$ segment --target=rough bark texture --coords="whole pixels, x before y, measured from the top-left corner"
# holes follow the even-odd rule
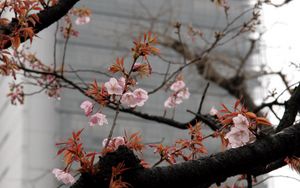
[[[131,177],[135,177],[130,181],[134,187],[195,187],[193,186],[201,187],[200,184],[204,187],[213,183],[224,181],[228,177],[240,174],[245,174],[250,172],[257,166],[266,165],[280,158],[283,158],[290,155],[296,155],[299,153],[300,129],[300,123],[276,135],[269,137],[267,137],[252,144],[240,148],[228,150],[228,151],[200,159],[195,161],[191,161],[184,163],[168,167],[160,167],[139,171]]]
[[[86,180],[86,176],[82,176],[72,188],[90,188],[102,186],[107,187],[108,183],[110,179],[108,175],[112,166],[117,164],[123,161],[130,170],[124,173],[123,179],[134,187],[152,188],[153,187],[206,187],[214,183],[223,182],[229,177],[240,174],[255,174],[256,167],[265,166],[265,170],[272,170],[267,165],[285,157],[294,155],[299,156],[300,150],[300,124],[297,124],[288,128],[283,131],[272,136],[268,136],[253,143],[242,147],[230,150],[196,160],[165,167],[157,167],[148,169],[144,169],[139,166],[139,160],[135,158],[134,154],[129,150],[124,147],[120,147],[116,152],[112,153],[108,156],[105,156],[103,160],[100,160],[100,166],[98,175],[95,178],[98,182],[92,185],[89,183],[86,184],[82,182],[91,182]],[[262,171],[265,173],[268,171]],[[281,165],[276,164],[280,167]]]

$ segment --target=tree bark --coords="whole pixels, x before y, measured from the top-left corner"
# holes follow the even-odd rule
[[[181,163],[170,166],[145,169],[135,164],[125,165],[130,169],[123,174],[123,180],[129,183],[134,187],[152,188],[153,187],[207,187],[214,183],[219,183],[224,181],[229,177],[241,174],[255,174],[256,168],[259,167],[264,166],[266,170],[269,169],[267,165],[280,159],[290,156],[299,156],[300,150],[300,122],[274,135],[265,137],[251,144],[238,148],[229,150],[195,160]],[[107,158],[112,157],[115,162],[113,163],[107,163],[109,165],[115,165],[120,162],[125,161],[125,164],[130,164],[126,161],[135,161],[133,160],[128,160],[135,157],[133,153],[130,155],[124,155],[124,147],[120,147],[116,152],[104,157],[108,162]],[[94,177],[97,182],[92,186],[89,184],[85,184],[82,182],[90,182],[85,179],[86,175],[80,178],[76,184],[71,187],[74,188],[91,188],[103,185],[103,181],[109,181],[109,178],[100,178]],[[101,169],[111,169],[112,166],[107,167],[103,167],[106,163],[102,163],[102,167],[99,169],[99,174],[103,173],[108,174]],[[274,170],[273,168],[269,170]],[[267,173],[267,171],[262,172]]]

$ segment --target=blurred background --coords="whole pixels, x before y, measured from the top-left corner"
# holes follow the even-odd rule
[[[139,86],[149,92],[163,81],[166,70],[175,70],[188,58],[187,51],[181,52],[175,44],[177,36],[174,24],[179,21],[182,25],[181,31],[182,41],[188,46],[189,53],[194,54],[201,53],[204,47],[208,45],[207,41],[213,41],[216,32],[221,30],[228,25],[228,21],[238,17],[240,18],[230,27],[234,28],[251,19],[253,4],[257,1],[245,0],[229,0],[230,9],[227,18],[224,13],[224,9],[207,0],[89,0],[79,2],[78,6],[86,6],[92,10],[91,22],[86,25],[74,27],[80,32],[79,37],[70,39],[66,54],[65,63],[70,70],[96,70],[100,72],[80,71],[78,75],[87,82],[91,82],[95,79],[99,82],[106,82],[111,76],[104,73],[117,57],[125,57],[125,63],[130,61],[130,51],[133,39],[138,37],[142,33],[150,30],[158,35],[162,58],[153,56],[149,59],[153,68],[153,76],[139,80]],[[97,127],[89,127],[87,120],[79,106],[86,98],[77,91],[62,89],[60,100],[49,98],[43,93],[30,97],[26,97],[24,105],[12,106],[6,95],[10,80],[0,77],[0,128],[0,188],[33,188],[38,187],[53,188],[59,185],[51,173],[52,168],[63,167],[63,161],[56,155],[57,149],[54,143],[65,140],[71,133],[84,127],[83,138],[86,149],[90,151],[101,149],[103,139],[107,137],[111,126]],[[242,63],[249,78],[245,82],[247,92],[253,99],[254,103],[262,102],[267,92],[276,87],[279,91],[285,87],[284,83],[276,76],[255,76],[267,67],[273,71],[282,71],[288,74],[288,79],[291,84],[297,82],[297,69],[289,63],[299,61],[299,56],[300,41],[299,37],[300,29],[297,18],[299,18],[300,2],[295,0],[280,8],[264,4],[261,11],[262,15],[261,22],[256,31],[249,34],[242,34],[218,47],[211,53],[208,60],[222,76],[227,77],[236,74],[237,67]],[[217,109],[221,103],[232,104],[236,101],[229,92],[213,82],[206,79],[209,74],[202,71],[201,67],[196,65],[189,67],[183,71],[184,79],[191,92],[190,99],[179,105],[175,111],[167,110],[166,117],[173,118],[181,122],[186,122],[193,118],[192,114],[185,112],[188,109],[196,112],[206,84],[211,83],[207,93],[202,112],[207,114],[214,105]],[[118,120],[114,136],[123,135],[125,129],[129,133],[141,131],[145,143],[157,143],[170,144],[178,138],[187,136],[187,131],[178,130],[163,124],[139,118],[129,114],[121,113]],[[38,34],[30,50],[46,64],[53,64],[53,48],[56,35],[57,59],[58,63],[62,61],[63,51],[65,40],[59,32],[55,35],[57,28],[55,24],[46,30]],[[163,89],[150,97],[145,106],[136,110],[155,115],[164,115],[163,103],[167,98],[169,93]],[[300,187],[299,180],[283,177],[276,177],[268,179],[255,187]],[[218,139],[209,139],[204,142],[210,154],[220,151],[220,143]],[[286,167],[271,173],[271,177],[281,175],[298,178],[297,174]],[[147,161],[153,163],[158,160],[150,149],[143,154]],[[206,40],[195,38],[191,34],[191,28],[201,31]],[[111,125],[114,112],[106,108],[103,113],[107,114],[109,125]],[[66,74],[68,78],[79,81],[76,74]],[[210,128],[203,125],[203,131],[205,135],[211,132]],[[26,91],[33,92],[38,89],[34,87],[25,87]],[[269,116],[276,125],[276,118]],[[232,186],[233,179],[226,183]],[[279,0],[273,3],[281,3]],[[259,180],[266,178],[262,176]],[[250,51],[251,55],[247,56]]]

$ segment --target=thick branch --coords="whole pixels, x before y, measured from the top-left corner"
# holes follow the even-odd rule
[[[61,18],[68,13],[68,11],[80,0],[59,0],[59,2],[55,5],[51,7],[45,9],[39,12],[37,15],[39,18],[39,22],[37,22],[34,26],[29,20],[28,23],[27,23],[29,27],[33,27],[33,29],[36,34],[48,27],[57,21]],[[6,35],[11,35],[16,25],[16,20],[13,20],[11,23],[6,26],[1,26],[0,29],[0,33]],[[4,49],[8,48],[12,45],[10,41],[4,45]],[[24,38],[22,37],[21,36],[22,42],[24,42]]]
[[[252,171],[253,167],[266,165],[274,161],[287,156],[296,154],[299,152],[300,142],[300,123],[287,129],[282,132],[270,137],[267,137],[254,143],[237,149],[233,149],[194,161],[191,161],[167,167],[158,167],[150,169],[139,170],[134,174],[130,180],[130,183],[135,187],[190,187],[199,186],[199,183],[206,186],[219,181],[224,181],[228,177],[240,174],[245,174]]]
[[[293,94],[287,102],[285,102],[285,111],[283,116],[277,128],[276,127],[276,132],[278,132],[282,130],[287,127],[291,126],[294,123],[297,113],[300,112],[300,85],[298,85],[294,90]]]
[[[229,177],[241,174],[255,174],[256,167],[265,166],[265,169],[261,169],[256,175],[262,172],[266,173],[270,170],[281,167],[283,163],[279,161],[287,156],[291,156],[294,155],[299,156],[300,150],[300,124],[296,124],[272,136],[268,136],[251,144],[239,148],[233,149],[196,160],[165,167],[157,167],[148,169],[136,168],[136,165],[132,164],[126,167],[133,166],[130,170],[124,173],[123,180],[129,183],[134,187],[152,188],[153,187],[207,187],[212,184],[225,181]],[[97,179],[93,186],[85,180],[85,176],[82,176],[72,188],[98,187],[99,184],[103,185],[105,181],[110,180],[106,176],[103,180]],[[126,162],[131,158],[136,156],[132,155],[127,155],[122,159],[118,156],[114,156],[119,162],[123,160]],[[118,155],[118,150],[124,150],[124,147],[120,147],[114,155]],[[269,164],[274,164],[271,169]],[[99,172],[101,174],[102,167]],[[114,165],[118,163],[115,161]]]

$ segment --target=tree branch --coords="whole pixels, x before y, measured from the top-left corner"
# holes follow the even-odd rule
[[[123,174],[123,180],[129,183],[134,187],[141,187],[145,188],[160,187],[207,187],[214,183],[219,183],[224,181],[229,177],[241,174],[254,174],[255,167],[265,166],[265,170],[274,170],[274,168],[269,168],[268,165],[269,164],[285,157],[293,155],[299,156],[300,150],[300,123],[285,129],[281,132],[271,136],[268,136],[251,144],[238,148],[229,150],[195,160],[164,167],[157,167],[148,169],[144,169],[136,164],[130,164],[127,168],[132,168]],[[128,155],[129,151],[124,156],[124,149],[127,147],[120,147],[117,151],[100,160],[100,166],[105,164],[104,162],[101,164],[102,161],[107,161],[109,157],[115,160],[114,165],[123,160],[127,164],[135,158],[134,154]],[[85,176],[82,176],[72,188],[83,188],[87,187],[91,188],[103,185],[103,181],[107,181],[107,177],[97,179],[93,179],[93,185],[84,183],[82,182],[86,182]],[[98,173],[108,173],[101,171],[101,169],[112,169],[107,167],[102,167]],[[282,165],[278,165],[275,167],[279,167]],[[262,171],[265,173],[268,171]]]
[[[152,121],[168,125],[175,128],[182,129],[187,129],[189,125],[194,125],[198,122],[200,121],[204,123],[209,126],[212,130],[216,130],[220,127],[217,126],[218,122],[212,117],[208,115],[197,114],[195,115],[196,117],[187,122],[179,122],[172,119],[166,118],[165,117],[152,115],[134,110],[130,108],[119,108],[120,112],[131,114],[138,117]],[[72,81],[68,79],[63,75],[61,75],[56,72],[46,72],[35,70],[30,69],[23,66],[19,66],[19,68],[25,72],[46,75],[50,75],[54,76],[64,82],[68,84],[81,93],[87,97],[97,102],[94,98],[86,93],[85,89],[82,88]],[[111,109],[116,110],[116,107],[112,105],[107,105],[107,107]]]
[[[134,174],[133,178],[129,181],[135,187],[188,187],[199,186],[199,183],[205,187],[213,183],[224,181],[228,177],[240,174],[245,174],[252,171],[253,167],[266,165],[280,158],[299,153],[300,139],[300,124],[297,124],[273,136],[267,137],[252,144],[239,148],[230,150],[197,160],[166,167],[158,167],[151,169],[139,170]]]
[[[34,26],[33,23],[29,21],[27,23],[29,27],[33,27],[33,29],[36,34],[48,27],[57,21],[61,18],[68,13],[68,11],[80,0],[59,0],[57,4],[51,7],[45,9],[37,13],[39,20]],[[13,31],[16,26],[16,20],[13,19],[10,23],[6,26],[1,25],[0,29],[0,33],[6,35],[10,35],[14,32]],[[7,49],[11,46],[11,42],[9,41],[4,45],[3,49]],[[25,41],[24,37],[21,37],[21,41],[23,42]]]
[[[289,100],[285,102],[285,111],[283,116],[277,128],[276,127],[276,132],[278,132],[282,130],[287,127],[291,126],[294,123],[297,113],[300,112],[300,83],[294,90],[293,94],[292,95]]]

